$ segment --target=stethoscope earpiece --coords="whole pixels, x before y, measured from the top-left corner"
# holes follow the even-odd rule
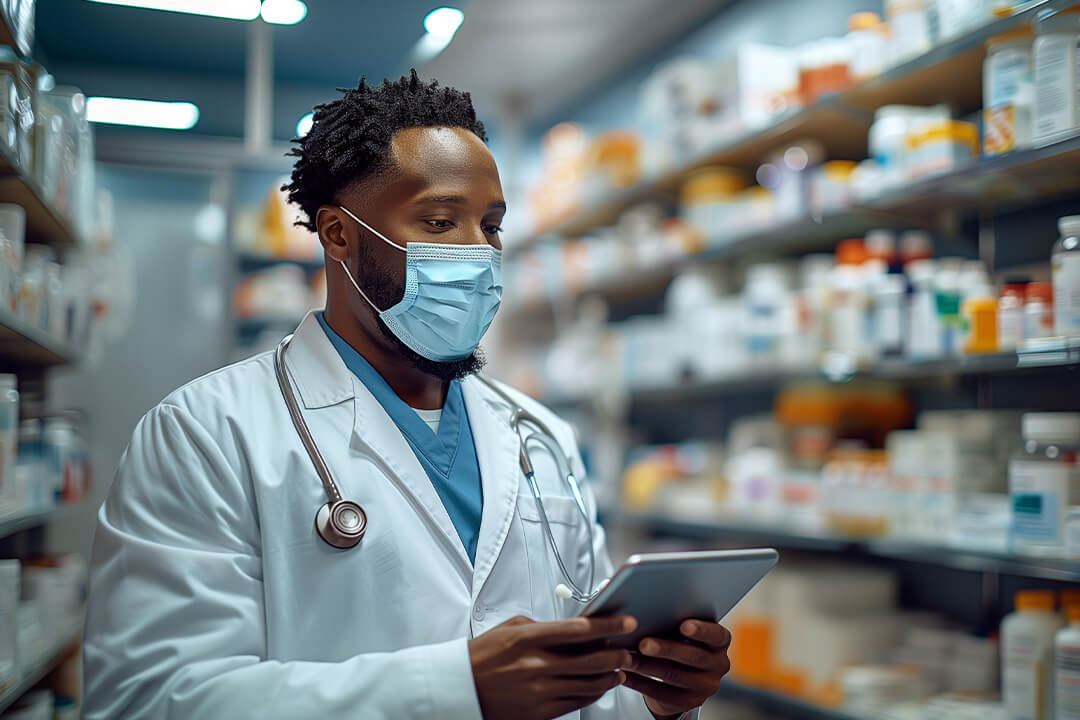
[[[366,531],[367,523],[367,516],[363,509],[356,503],[350,500],[341,500],[323,505],[318,512],[315,521],[316,529],[321,538],[332,546],[341,549],[347,549],[357,546]]]

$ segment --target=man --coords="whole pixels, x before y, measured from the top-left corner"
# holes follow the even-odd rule
[[[714,692],[728,668],[729,633],[717,623],[686,621],[683,638],[647,638],[633,654],[604,642],[635,627],[633,618],[574,619],[580,605],[555,595],[560,580],[531,494],[518,464],[518,442],[506,396],[548,424],[581,478],[583,471],[570,428],[536,403],[511,389],[496,391],[474,376],[483,364],[477,346],[501,298],[499,225],[505,211],[499,176],[468,95],[420,81],[414,73],[398,82],[360,86],[315,110],[313,128],[298,144],[289,193],[324,246],[328,287],[327,308],[304,319],[282,356],[288,387],[279,387],[272,352],[218,371],[173,392],[140,421],[98,519],[85,643],[86,719],[99,720],[263,718],[552,718],[581,711],[584,718],[670,718],[692,711]],[[585,582],[591,528],[599,578],[611,572],[601,527],[588,528],[551,456],[533,453],[550,529],[575,579]],[[313,519],[328,498],[282,396],[291,394],[344,499],[360,505],[367,529],[353,548],[331,547]],[[586,486],[587,511],[595,517],[594,501]]]

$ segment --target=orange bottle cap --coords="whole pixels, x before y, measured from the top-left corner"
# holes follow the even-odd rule
[[[1056,605],[1054,592],[1049,590],[1027,590],[1016,593],[1014,601],[1014,606],[1017,611],[1053,611]]]
[[[861,265],[867,258],[867,253],[864,241],[860,238],[852,238],[841,241],[837,246],[836,251],[836,263],[842,265]]]
[[[1074,604],[1066,608],[1066,612],[1069,623],[1080,623],[1080,604]]]
[[[1051,283],[1041,282],[1030,282],[1026,288],[1026,296],[1027,300],[1038,299],[1048,303],[1052,303],[1053,295],[1053,288]]]

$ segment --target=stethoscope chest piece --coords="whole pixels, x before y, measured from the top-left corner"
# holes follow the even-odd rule
[[[349,500],[341,500],[323,505],[318,512],[315,521],[317,532],[328,544],[337,548],[346,549],[356,546],[361,540],[366,530],[368,522],[366,514],[359,504]]]

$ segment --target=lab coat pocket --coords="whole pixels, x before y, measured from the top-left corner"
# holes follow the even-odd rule
[[[566,603],[554,595],[556,585],[566,582],[555,558],[533,494],[521,494],[517,500],[517,511],[522,523],[530,575],[532,579],[534,619],[540,621],[559,619],[568,616]],[[584,586],[589,580],[581,569],[580,557],[588,550],[583,545],[586,536],[583,517],[573,498],[554,495],[544,495],[543,504],[552,536],[566,567],[580,586]]]

